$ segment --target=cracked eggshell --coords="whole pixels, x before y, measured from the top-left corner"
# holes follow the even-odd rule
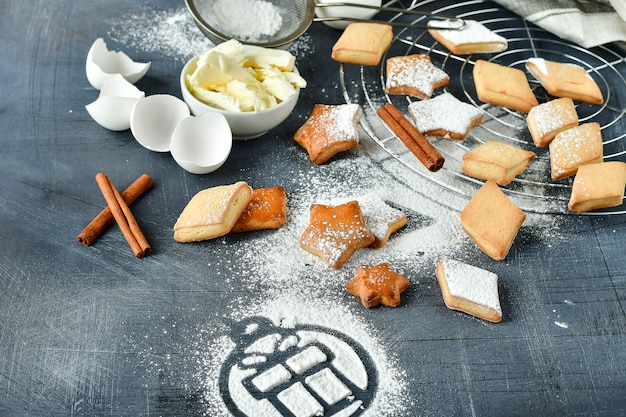
[[[190,116],[190,112],[188,107],[183,101],[172,95],[166,94],[156,94],[148,96],[137,101],[131,112],[130,119],[130,128],[133,135],[138,142],[147,149],[158,152],[166,152],[170,150],[170,147],[172,135],[178,124],[184,119]]]
[[[106,79],[118,73],[129,82],[133,84],[143,77],[150,67],[150,62],[146,63],[139,63],[135,62],[124,53],[120,51],[109,51],[103,38],[98,38],[93,43],[88,53],[86,61],[86,73],[89,83],[96,89],[100,90],[105,79]]]
[[[121,75],[117,74],[104,80],[99,96],[97,100],[85,106],[88,113],[98,124],[105,128],[116,131],[122,131],[130,128],[130,116],[133,108],[138,100],[144,97],[145,93],[126,80]]]
[[[185,170],[194,174],[206,174],[214,171],[221,167],[227,159],[231,151],[233,138],[228,122],[224,116],[218,113],[212,113],[199,117],[189,117],[182,120],[177,126],[172,134],[170,151],[175,161]]]

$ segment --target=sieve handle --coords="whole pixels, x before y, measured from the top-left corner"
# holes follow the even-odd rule
[[[320,8],[333,7],[354,7],[388,12],[408,14],[429,17],[433,19],[448,20],[454,22],[455,24],[443,26],[439,26],[435,24],[428,25],[422,24],[395,22],[391,22],[385,21],[384,23],[394,26],[412,28],[424,29],[429,28],[434,29],[461,30],[465,28],[466,24],[464,20],[455,16],[450,16],[425,12],[409,9],[381,6],[376,6],[346,2],[320,3],[315,2],[315,6]],[[313,21],[338,21],[340,20],[358,22],[371,22],[372,20],[347,17],[315,17]]]

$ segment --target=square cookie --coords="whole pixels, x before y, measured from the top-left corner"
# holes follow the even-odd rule
[[[500,261],[506,257],[519,230],[526,217],[525,212],[520,209],[507,197],[493,180],[489,180],[478,190],[460,214],[461,224],[463,228],[482,251],[495,260]]]
[[[572,99],[567,97],[555,99],[538,105],[530,110],[527,117],[527,125],[534,143],[538,147],[546,147],[554,138],[560,132],[577,126],[579,122],[578,116]]]
[[[461,168],[464,173],[475,178],[486,180],[494,180],[500,185],[504,186],[509,184],[514,178],[525,170],[531,161],[537,155],[533,152],[524,150],[498,141],[490,140],[462,156],[463,163]]]
[[[366,22],[356,22],[348,25],[332,49],[331,58],[339,62],[353,64],[357,64],[367,66],[373,66],[378,65],[384,53],[389,47],[393,38],[393,33],[392,28],[389,24]]]
[[[532,58],[526,61],[526,68],[540,83],[546,90],[550,94],[557,97],[569,97],[575,100],[598,105],[603,103],[603,96],[601,91],[596,83],[583,67],[569,63],[563,63],[546,60],[542,58]]]
[[[626,185],[626,163],[619,161],[613,161],[593,164],[583,165],[579,167],[573,183],[571,196],[568,205],[569,209],[576,212],[585,212],[604,208],[620,206],[623,202],[624,192]]]
[[[551,176],[553,180],[558,180],[569,177],[576,174],[579,166],[592,163],[598,163],[603,161],[603,147],[600,126],[598,122],[590,122],[558,133],[549,145],[551,169]]]
[[[528,81],[525,74],[522,70],[501,65],[483,60],[477,60],[473,69],[473,76],[477,94],[479,99],[484,102],[505,107],[525,113],[529,112],[531,108],[539,104],[529,85]]]

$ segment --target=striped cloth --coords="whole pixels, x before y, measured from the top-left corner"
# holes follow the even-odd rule
[[[626,42],[626,0],[494,0],[499,4],[513,11],[546,30],[562,38],[576,43],[587,48],[618,41]]]

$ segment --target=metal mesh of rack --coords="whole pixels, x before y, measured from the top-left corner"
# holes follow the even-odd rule
[[[582,66],[600,87],[604,97],[603,105],[575,103],[580,123],[595,121],[601,124],[605,161],[626,160],[626,49],[616,44],[586,49],[563,40],[551,34],[492,2],[486,1],[431,1],[397,2],[399,6],[455,16],[468,20],[478,20],[493,31],[507,38],[510,47],[501,53],[460,56],[453,55],[423,30],[411,29],[396,30],[392,45],[378,67],[341,66],[340,75],[346,101],[360,103],[364,108],[363,127],[376,143],[392,158],[399,161],[406,167],[452,192],[469,198],[483,183],[461,172],[462,155],[490,139],[497,140],[536,152],[537,156],[526,171],[502,190],[525,211],[541,213],[566,213],[573,178],[559,181],[551,181],[548,148],[536,148],[528,131],[525,114],[481,102],[477,97],[472,76],[473,65],[477,59],[484,59],[523,70],[527,59],[535,57]],[[376,114],[376,108],[390,101],[406,113],[408,104],[414,99],[404,96],[385,95],[385,59],[391,56],[406,55],[415,53],[429,54],[432,61],[450,75],[450,84],[434,93],[449,92],[458,98],[483,110],[484,114],[483,122],[472,130],[464,141],[433,139],[433,143],[446,158],[445,168],[435,173],[427,171],[397,138],[393,136]],[[539,83],[529,74],[529,81],[540,103],[551,99]],[[399,13],[384,16],[387,20],[417,22],[421,19]],[[619,207],[599,211],[592,214],[626,214],[626,203]]]

